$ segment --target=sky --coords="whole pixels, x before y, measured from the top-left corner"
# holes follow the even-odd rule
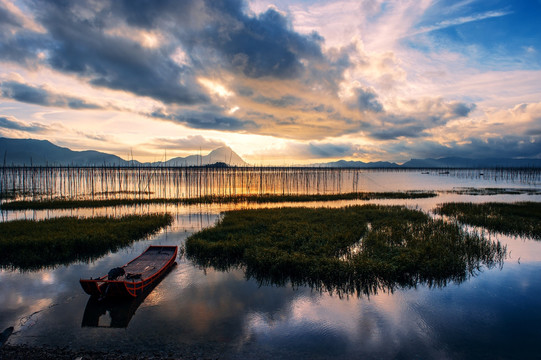
[[[258,165],[290,165],[344,160],[404,162],[412,158],[469,157],[541,158],[541,0],[345,0],[341,1],[231,0],[0,0],[0,137],[45,139],[73,150],[98,150],[141,161],[155,161],[212,150],[225,144],[250,163]]]

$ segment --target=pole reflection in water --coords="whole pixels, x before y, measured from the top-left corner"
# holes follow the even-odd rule
[[[109,297],[101,299],[97,296],[90,296],[84,311],[81,327],[96,327],[119,328],[127,328],[130,321],[139,307],[159,283],[176,267],[177,263],[174,263],[161,277],[155,281],[138,296],[133,298],[115,297]],[[104,317],[109,314],[110,321],[108,323]]]

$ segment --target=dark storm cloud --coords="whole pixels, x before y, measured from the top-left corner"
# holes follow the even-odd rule
[[[476,108],[475,104],[456,101],[447,101],[441,98],[431,98],[427,99],[403,101],[404,104],[411,117],[416,117],[429,125],[445,125],[448,121],[468,116]]]
[[[288,108],[301,111],[305,113],[315,112],[318,113],[322,113],[329,116],[336,111],[333,106],[319,103],[315,102],[308,101],[300,97],[294,95],[288,94],[275,98],[259,94],[257,95],[251,96],[252,100],[256,103],[278,108]]]
[[[270,105],[282,108],[286,107],[290,107],[294,105],[297,105],[303,100],[298,97],[291,95],[285,95],[279,98],[272,98],[261,95],[256,96],[252,99],[258,103]]]
[[[45,46],[51,43],[47,36],[24,28],[22,19],[3,6],[4,4],[0,1],[0,60],[11,61],[29,66],[33,66],[36,59],[38,51]]]
[[[0,60],[9,61],[20,64],[24,64],[29,67],[34,67],[37,60],[37,53],[42,46],[44,42],[48,42],[48,39],[42,36],[34,34],[19,34],[12,36],[8,36],[0,33]]]
[[[75,109],[98,109],[103,108],[96,104],[90,103],[83,99],[55,93],[40,87],[36,87],[14,81],[5,81],[0,84],[0,94],[2,97],[11,99],[22,102],[46,106],[50,106],[63,107]]]
[[[204,43],[208,47],[216,50],[226,59],[226,63],[230,68],[243,73],[246,77],[257,78],[266,76],[284,79],[296,78],[302,75],[304,68],[301,59],[322,59],[321,43],[323,39],[317,34],[302,35],[293,31],[289,20],[279,12],[271,8],[258,16],[252,17],[245,14],[243,1],[230,1],[224,0],[212,1],[206,1],[209,14],[214,21],[205,28],[203,32],[196,34]]]
[[[461,102],[457,102],[452,104],[451,105],[451,112],[457,117],[465,117],[469,115],[476,107],[476,105],[474,104],[466,104]]]
[[[325,90],[326,94],[336,94],[339,90],[339,84],[344,78],[344,72],[353,65],[350,60],[350,54],[357,52],[354,46],[350,46],[338,49],[332,48],[327,50],[325,54],[325,58],[314,59],[306,69],[306,75],[303,81],[307,85],[312,86],[316,85],[318,87]]]
[[[254,94],[254,90],[250,88],[242,86],[241,86],[236,89],[236,93],[244,97],[250,97]]]
[[[209,66],[219,62],[220,66],[252,78],[256,78],[268,76],[278,78],[295,78],[300,76],[305,68],[301,59],[325,60],[321,50],[322,37],[315,33],[303,35],[294,31],[288,18],[272,8],[256,16],[248,15],[246,2],[241,0],[217,0],[197,1],[193,0],[183,1],[165,0],[151,1],[139,0],[135,1],[124,0],[111,2],[110,10],[117,17],[122,19],[131,25],[148,29],[159,28],[173,34],[186,50],[195,66]],[[340,57],[339,62],[344,62],[344,58]]]
[[[155,0],[114,1],[100,0],[92,2],[41,0],[28,0],[35,22],[45,30],[44,34],[21,28],[21,22],[1,7],[0,17],[12,19],[1,27],[17,27],[20,31],[1,30],[0,59],[21,62],[40,62],[60,71],[77,75],[92,85],[127,91],[137,95],[151,97],[167,104],[186,105],[207,104],[211,101],[196,80],[199,75],[226,70],[252,78],[268,77],[282,79],[298,79],[305,74],[303,82],[320,81],[322,86],[336,87],[349,60],[346,53],[334,52],[328,60],[320,50],[323,39],[316,33],[305,35],[295,32],[288,17],[272,8],[258,15],[249,14],[245,1],[235,0],[194,1]],[[133,33],[138,29],[156,30],[164,41],[154,48],[145,47],[130,36],[123,36],[119,30]],[[184,63],[176,62],[171,56],[181,48],[189,61]],[[187,115],[183,117],[186,123],[201,126],[202,122]],[[214,123],[236,125],[232,118],[222,118]],[[247,88],[238,95],[249,96],[254,93]],[[284,97],[271,106],[280,106],[281,101],[293,100]],[[313,79],[314,74],[319,75],[317,80]]]
[[[443,99],[438,98],[434,99],[425,99],[421,101],[413,100],[405,102],[408,111],[404,113],[386,113],[382,111],[379,115],[379,122],[372,124],[365,124],[364,129],[371,137],[380,140],[393,140],[401,138],[413,138],[428,137],[430,129],[445,125],[452,120],[468,116],[475,108],[475,104],[469,104],[455,101],[446,103]]]
[[[374,90],[369,88],[359,88],[361,87],[354,89],[355,97],[356,102],[354,103],[354,107],[361,111],[369,111],[378,113],[383,111],[383,105],[379,102],[378,97]]]
[[[53,44],[47,48],[49,65],[57,70],[78,75],[88,79],[91,84],[121,90],[125,90],[141,96],[147,96],[160,100],[165,103],[192,104],[207,102],[208,100],[194,80],[191,69],[177,65],[168,55],[172,49],[159,48],[155,49],[146,48],[134,41],[107,33],[108,26],[122,24],[122,19],[111,18],[108,7],[109,3],[104,1],[100,3],[103,7],[98,11],[95,3],[85,2],[76,2],[40,1],[35,4],[37,20],[46,28]]]
[[[243,130],[249,128],[256,128],[256,123],[249,121],[244,121],[234,117],[224,116],[212,113],[196,112],[188,112],[175,116],[176,120],[186,124],[187,126],[198,129],[208,129],[232,131],[237,130]]]
[[[371,136],[376,139],[381,140],[393,140],[399,138],[416,138],[426,136],[426,133],[423,133],[426,127],[418,125],[409,125],[407,126],[397,126],[377,128],[371,132]]]
[[[129,25],[149,29],[159,26],[160,22],[171,20],[181,24],[185,24],[191,20],[193,13],[197,7],[197,0],[131,0],[115,0],[110,2],[111,11],[121,18],[122,16]]]
[[[2,129],[22,131],[32,133],[40,133],[45,132],[50,129],[45,125],[36,123],[28,124],[19,121],[11,117],[0,116],[0,130]]]
[[[17,27],[21,27],[22,25],[21,21],[17,18],[14,14],[4,7],[2,3],[0,3],[0,28],[11,26]]]
[[[458,157],[482,159],[485,158],[541,158],[541,136],[532,137],[528,136],[507,136],[503,137],[493,137],[484,139],[472,138],[467,138],[460,142],[452,142],[443,144],[433,141],[427,141],[411,143],[401,142],[387,145],[388,151],[407,153],[416,158],[427,158]]]
[[[159,110],[145,115],[152,117],[176,122],[192,128],[201,129],[207,129],[231,131],[242,130],[252,130],[257,127],[256,123],[250,120],[242,120],[234,117],[226,116],[218,112],[206,111],[196,111],[192,110],[179,112],[174,114],[167,114]]]
[[[370,124],[365,125],[365,129],[370,136],[378,140],[392,140],[400,138],[416,138],[423,137],[427,135],[424,131],[434,126],[426,118],[422,119],[414,117],[391,114],[384,114],[381,118],[382,122],[380,123],[370,125]]]
[[[318,158],[332,158],[344,156],[348,156],[352,155],[355,151],[356,147],[351,144],[344,144],[322,143],[318,144],[314,143],[310,143],[308,146],[308,150],[310,154]]]
[[[529,158],[541,157],[541,136],[531,137],[509,135],[511,136],[499,137],[495,137],[486,139],[472,138],[468,139],[469,143],[462,145],[457,145],[455,150],[461,152],[462,156],[477,157],[504,157],[508,158],[523,157]]]
[[[174,113],[168,119],[194,128],[224,130],[247,130],[255,132],[262,129],[258,119],[241,119],[227,115],[221,110],[206,110],[213,100],[197,81],[199,77],[218,78],[224,74],[266,81],[285,79],[291,81],[291,91],[316,88],[326,96],[335,97],[344,72],[350,66],[349,55],[352,49],[328,49],[324,55],[322,51],[323,38],[316,33],[300,34],[295,31],[288,16],[272,8],[260,14],[251,14],[244,0],[187,0],[183,1],[171,0],[97,0],[90,2],[70,0],[27,0],[32,19],[41,30],[24,29],[20,19],[12,20],[10,24],[1,25],[0,59],[28,64],[34,67],[48,66],[57,71],[75,75],[92,85],[125,91],[141,96],[147,96],[164,103],[168,113]],[[297,97],[290,94],[258,95],[258,84],[245,86],[239,81],[236,96],[249,98],[253,101],[273,107],[294,107],[300,111],[331,113],[335,111],[328,105],[303,101],[302,96]],[[83,100],[72,97],[70,102],[58,95],[53,100],[44,88],[23,88],[14,86],[4,97],[31,103],[84,109],[93,107]],[[359,99],[364,107],[376,112],[381,106],[375,95],[366,94]],[[144,46],[143,31],[151,31],[158,36],[154,47]],[[3,8],[0,16],[9,17],[9,11]]]
[[[526,133],[526,135],[536,136],[540,136],[541,134],[541,128],[532,128],[534,129],[529,129]]]

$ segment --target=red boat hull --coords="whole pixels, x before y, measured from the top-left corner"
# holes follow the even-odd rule
[[[101,277],[97,279],[80,279],[80,283],[83,289],[87,294],[96,296],[119,297],[136,297],[144,291],[148,287],[157,280],[175,263],[178,251],[178,246],[149,246],[145,252],[138,257],[122,267],[124,269],[129,269],[131,264],[132,268],[139,259],[153,252],[160,251],[167,251],[168,258],[158,270],[153,272],[147,277],[142,277],[135,279],[109,280],[107,275]]]

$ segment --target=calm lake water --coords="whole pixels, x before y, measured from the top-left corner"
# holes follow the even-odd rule
[[[246,280],[242,269],[226,272],[198,268],[185,258],[179,258],[178,263],[144,300],[104,304],[93,301],[80,287],[79,279],[103,274],[113,267],[124,264],[142,252],[149,244],[182,245],[189,235],[216,222],[222,211],[237,208],[279,206],[343,206],[362,203],[401,204],[429,212],[439,203],[450,201],[504,201],[541,201],[541,195],[459,195],[445,191],[461,188],[496,188],[541,190],[539,179],[529,177],[482,175],[472,172],[445,174],[437,173],[372,171],[360,174],[359,191],[440,190],[438,197],[425,199],[250,205],[143,206],[57,211],[31,211],[2,213],[2,221],[9,221],[18,218],[38,219],[56,216],[89,216],[168,211],[176,218],[174,224],[155,235],[90,263],[80,263],[32,272],[0,271],[0,329],[16,326],[9,343],[130,352],[156,352],[175,355],[209,355],[227,359],[304,358],[308,359],[345,358],[431,358],[454,359],[533,358],[539,356],[538,343],[541,338],[541,241],[492,234],[487,235],[507,246],[508,255],[502,266],[489,269],[484,268],[462,284],[453,283],[441,288],[430,288],[424,285],[366,296],[339,296],[302,287],[260,285],[255,280]]]

